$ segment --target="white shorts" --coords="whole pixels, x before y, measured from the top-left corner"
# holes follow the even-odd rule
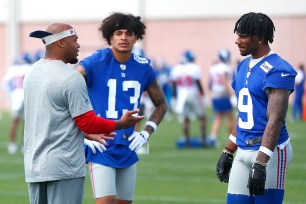
[[[230,174],[228,188],[228,193],[231,194],[249,195],[249,191],[247,187],[249,174],[252,164],[256,159],[259,150],[253,151],[243,150],[238,148],[233,164]],[[292,148],[290,142],[282,149],[278,148],[280,147],[275,148],[274,152],[272,156],[269,160],[267,166],[266,172],[267,172],[266,176],[266,180],[265,189],[284,189],[285,183],[286,172],[288,167],[291,162],[292,158]]]
[[[19,89],[11,93],[10,99],[11,101],[11,116],[14,118],[23,118],[24,116],[24,95],[23,90],[19,90]]]
[[[181,116],[191,118],[195,116],[200,117],[206,116],[205,115],[205,109],[203,99],[198,95],[196,95],[190,94],[186,99],[185,103],[184,103],[182,111]]]
[[[116,199],[132,201],[133,200],[136,182],[136,163],[129,167],[125,168],[114,168],[95,163],[90,162],[89,165],[90,174],[93,193],[95,198],[105,197],[106,196],[115,195]]]

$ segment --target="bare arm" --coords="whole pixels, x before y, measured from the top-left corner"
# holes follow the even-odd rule
[[[149,95],[151,100],[155,107],[154,111],[152,113],[149,118],[149,121],[152,121],[158,125],[160,123],[164,116],[167,111],[167,105],[164,93],[163,92],[159,85],[157,84],[157,80],[155,79],[152,84],[151,84],[147,90],[148,95]],[[145,129],[150,135],[154,132],[154,129],[150,126],[146,125]]]
[[[84,77],[86,80],[86,72],[83,66],[82,65],[78,65],[76,69],[77,71],[81,73]]]
[[[225,149],[229,151],[229,152],[233,154],[237,150],[238,146],[232,141],[229,138],[225,147]],[[238,118],[237,116],[234,127],[232,129],[231,135],[235,137],[236,139],[237,133],[237,126],[238,122]]]
[[[195,82],[197,86],[199,91],[200,91],[202,97],[203,95],[204,97],[204,89],[202,87],[201,81],[200,80],[196,80]]]
[[[234,91],[231,86],[231,80],[228,79],[228,73],[225,73],[222,77],[222,81],[225,87],[228,94],[229,95],[233,95],[234,93]]]
[[[281,131],[282,125],[285,119],[288,107],[288,101],[290,92],[289,90],[279,89],[270,89],[269,91],[267,111],[268,122],[265,129],[261,145],[271,150],[273,152],[275,148]],[[256,160],[263,163],[267,163],[269,159],[269,156],[264,153],[260,151],[259,152]]]

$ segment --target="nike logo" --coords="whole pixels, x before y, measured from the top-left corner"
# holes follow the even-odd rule
[[[291,74],[287,74],[281,73],[281,77],[285,77],[290,75]]]

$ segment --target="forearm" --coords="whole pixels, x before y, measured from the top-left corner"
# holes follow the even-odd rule
[[[238,119],[237,117],[236,121],[235,125],[236,124],[232,130],[232,131],[226,144],[225,149],[229,151],[230,153],[234,153],[237,149],[238,147],[236,143],[237,128],[236,130],[237,124]]]
[[[93,111],[90,111],[74,118],[75,121],[77,125],[84,133],[89,134],[108,134],[113,131],[114,131],[115,127],[115,122],[111,120],[107,120],[96,116],[95,115]]]
[[[149,121],[151,121],[155,123],[157,125],[159,125],[167,111],[168,108],[165,96],[161,88],[160,88],[155,80],[152,84],[148,89],[147,92],[149,95],[151,100],[155,107],[155,108],[149,118]],[[154,128],[149,125],[146,125],[144,129],[145,130],[151,135],[154,131]]]
[[[167,111],[167,104],[165,103],[163,103],[161,104],[155,108],[151,115],[150,116],[148,121],[152,121],[153,122],[158,126],[162,120],[164,116]],[[155,131],[153,127],[149,125],[147,125],[144,127],[144,131],[145,129],[150,135]]]
[[[273,152],[277,144],[285,118],[288,106],[288,103],[289,91],[285,90],[277,89],[273,89],[270,91],[267,112],[268,122],[267,124],[264,132],[262,141],[261,146],[264,148],[266,148],[272,152]],[[256,160],[261,162],[263,163],[267,163],[270,157],[270,156],[265,153],[261,151],[259,151],[258,155]]]
[[[196,80],[196,84],[201,95],[202,96],[204,96],[205,92],[204,94],[204,89],[203,88],[200,80]]]

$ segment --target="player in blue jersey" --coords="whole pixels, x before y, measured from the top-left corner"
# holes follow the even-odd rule
[[[140,21],[140,17],[136,17],[130,14],[115,13],[104,19],[99,29],[111,48],[107,48],[98,50],[88,57],[83,60],[77,68],[83,75],[86,80],[90,99],[92,103],[95,113],[100,115],[104,118],[115,120],[121,117],[124,112],[139,108],[141,95],[143,91],[147,91],[155,107],[155,108],[145,125],[144,130],[137,132],[132,128],[116,131],[117,135],[113,141],[108,141],[106,146],[100,145],[90,141],[85,141],[86,160],[89,164],[93,192],[97,204],[128,204],[132,203],[133,199],[136,180],[136,164],[138,157],[136,153],[140,147],[148,142],[149,137],[157,128],[167,110],[166,100],[162,90],[159,86],[156,79],[155,73],[148,60],[132,53],[133,47],[137,40],[142,40],[145,33],[145,25]],[[94,148],[97,147],[99,151]]]
[[[273,42],[275,28],[271,19],[266,14],[250,12],[241,16],[235,25],[234,31],[238,36],[235,42],[238,46],[241,55],[244,56],[250,55],[240,62],[237,69],[237,74],[232,82],[232,86],[238,99],[237,106],[238,112],[237,125],[230,136],[225,148],[217,164],[217,175],[220,181],[228,183],[227,200],[227,204],[281,204],[284,197],[285,178],[288,166],[292,159],[292,149],[288,132],[286,128],[285,119],[288,107],[288,101],[290,93],[294,91],[294,84],[296,72],[291,65],[270,49],[269,43]],[[233,154],[236,152],[235,158],[233,160]]]

